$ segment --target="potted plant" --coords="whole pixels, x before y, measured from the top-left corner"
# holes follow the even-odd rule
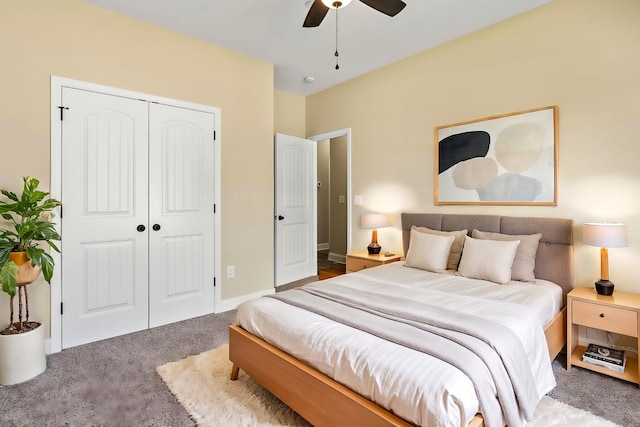
[[[52,209],[60,205],[59,201],[48,197],[49,193],[38,191],[39,181],[33,177],[23,177],[23,193],[19,196],[12,192],[5,190],[0,191],[9,201],[0,201],[0,216],[9,223],[9,228],[0,227],[0,286],[10,297],[10,321],[8,326],[0,331],[0,384],[14,384],[32,378],[46,369],[46,357],[44,353],[44,331],[39,322],[29,321],[29,304],[27,285],[36,280],[41,272],[46,282],[50,283],[54,267],[53,258],[39,244],[46,243],[53,249],[60,252],[54,241],[60,241],[60,236],[50,221]],[[14,298],[18,294],[18,319],[14,323]]]

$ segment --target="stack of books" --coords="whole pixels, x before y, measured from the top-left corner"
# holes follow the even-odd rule
[[[626,359],[624,350],[618,350],[594,344],[589,344],[582,357],[583,362],[599,366],[619,372],[624,372],[626,364]]]

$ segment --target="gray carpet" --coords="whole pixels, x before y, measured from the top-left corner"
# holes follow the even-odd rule
[[[156,372],[157,366],[217,347],[228,342],[227,326],[235,320],[235,311],[211,315],[74,348],[48,356],[48,369],[35,379],[18,385],[0,387],[0,423],[1,427],[26,426],[194,426],[193,422],[171,394]],[[640,393],[638,386],[576,367],[569,374],[564,368],[564,359],[560,355],[553,365],[558,385],[550,395],[563,402],[591,412],[624,426],[640,426]]]
[[[190,426],[194,425],[185,411],[172,395],[156,372],[157,366],[218,347],[228,342],[228,327],[235,319],[235,310],[226,313],[211,315],[68,349],[47,357],[48,369],[42,374],[34,379],[18,385],[0,387],[0,427],[17,426]]]

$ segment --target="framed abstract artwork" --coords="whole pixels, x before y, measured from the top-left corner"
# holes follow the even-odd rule
[[[442,126],[435,128],[435,178],[434,201],[436,205],[474,204],[485,205],[540,205],[557,206],[558,130],[558,106],[551,106]]]

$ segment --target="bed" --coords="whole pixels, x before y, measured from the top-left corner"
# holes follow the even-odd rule
[[[463,366],[445,366],[436,356],[385,341],[383,334],[387,325],[381,327],[384,331],[359,332],[358,338],[343,338],[343,327],[330,317],[342,314],[310,313],[295,306],[291,314],[282,307],[293,303],[272,298],[263,298],[239,307],[238,322],[230,327],[229,356],[233,364],[232,379],[236,379],[240,368],[314,425],[365,425],[396,426],[446,424],[440,420],[452,420],[452,425],[496,425],[496,416],[487,409],[484,416],[471,410],[483,403],[482,391],[469,386]],[[478,316],[477,312],[494,312],[486,296],[477,296],[477,289],[486,287],[490,295],[499,288],[516,295],[516,289],[545,288],[544,294],[552,295],[550,303],[537,303],[527,297],[523,307],[507,303],[507,311],[526,310],[519,317],[539,320],[524,320],[523,330],[536,323],[544,345],[536,345],[535,339],[525,338],[531,347],[523,349],[537,379],[534,386],[516,388],[528,389],[529,395],[546,393],[554,385],[548,377],[550,363],[566,343],[565,297],[573,285],[572,252],[572,220],[556,218],[533,218],[481,215],[417,214],[402,213],[403,244],[408,264],[416,246],[410,247],[410,238],[418,227],[438,231],[454,231],[467,230],[467,234],[485,233],[485,239],[500,235],[540,235],[535,254],[535,286],[512,282],[507,287],[463,277],[451,269],[435,273],[407,267],[403,261],[305,286],[305,292],[283,292],[280,298],[297,298],[310,293],[341,293],[350,299],[349,304],[361,298],[361,293],[368,293],[366,305],[385,312],[387,317],[397,315],[392,307],[401,305],[414,316],[421,316],[420,303],[431,304],[435,312],[440,306],[459,305],[471,316]],[[326,321],[331,332],[318,341],[308,338],[296,339],[296,331],[320,328]],[[384,365],[412,365],[415,375],[375,370]],[[324,351],[327,341],[334,341],[346,347],[356,345],[357,349]],[[427,408],[419,407],[397,390],[418,395]],[[416,391],[404,387],[403,381],[437,388]],[[390,321],[401,329],[392,333],[394,339],[402,334],[407,322],[395,322],[395,318]],[[400,378],[389,395],[384,395],[386,384],[394,377]],[[313,300],[299,303],[312,311],[322,304]],[[344,310],[346,323],[356,315]],[[365,336],[373,335],[374,342],[358,341]],[[461,288],[461,296],[448,293],[454,288]],[[440,406],[447,406],[440,415],[441,408],[430,408],[434,401]],[[516,322],[500,312],[504,323]],[[408,292],[416,292],[416,297],[401,299]],[[435,277],[441,284],[439,289],[431,284]],[[263,318],[251,318],[255,313],[263,311]],[[425,369],[415,369],[415,364],[424,362]],[[366,327],[377,322],[366,320]],[[350,350],[355,361],[348,361]],[[540,351],[544,351],[544,364],[541,360]],[[379,353],[391,355],[385,360]],[[394,364],[388,360],[402,360]],[[541,369],[539,376],[533,369]],[[414,341],[429,342],[422,338]]]

